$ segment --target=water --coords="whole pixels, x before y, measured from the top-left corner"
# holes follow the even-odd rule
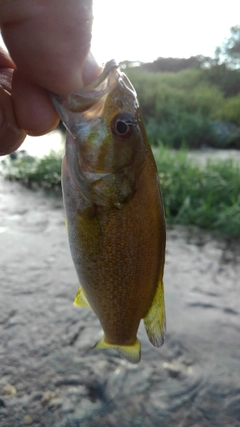
[[[101,335],[101,329],[95,316],[88,310],[75,308],[72,304],[78,285],[70,256],[65,233],[61,200],[47,197],[40,192],[32,192],[14,183],[0,182],[0,195],[1,236],[0,303],[0,427],[16,427],[28,424],[37,427],[90,427],[94,426],[149,427],[213,427],[240,427],[240,312],[239,307],[240,243],[192,228],[177,227],[168,230],[165,277],[167,320],[167,332],[166,341],[162,349],[156,349],[150,345],[142,325],[139,334],[142,345],[142,359],[139,365],[131,365],[124,361],[114,352],[93,351],[92,347]]]
[[[56,151],[63,150],[64,138],[64,134],[58,130],[54,130],[48,134],[41,136],[37,137],[33,137],[27,136],[25,140],[19,150],[25,150],[29,155],[38,157],[42,157],[48,154],[51,150]]]
[[[167,317],[167,335],[164,347],[158,351],[150,345],[141,325],[138,338],[142,341],[142,359],[139,365],[133,366],[122,360],[113,352],[95,352],[91,349],[102,333],[95,315],[87,311],[74,309],[72,303],[77,288],[77,284],[64,230],[62,204],[61,200],[48,198],[40,192],[35,193],[27,190],[16,184],[0,181],[1,248],[0,331],[0,427],[31,425],[35,427],[74,427],[110,426],[133,427],[137,426],[186,427],[240,427],[240,314],[239,305],[240,243],[192,228],[177,227],[168,230],[165,276],[165,286]],[[26,150],[28,154],[41,157],[53,150],[63,149],[63,138],[61,132],[55,131],[48,135],[36,138],[27,137],[20,150]],[[207,150],[189,153],[189,157],[197,159],[200,164],[204,164],[207,158],[240,158],[238,150]]]
[[[55,130],[43,136],[36,137],[32,137],[27,135],[23,143],[16,152],[19,153],[24,151],[29,155],[35,157],[42,157],[49,154],[52,151],[57,151],[55,152],[63,151],[65,139],[64,133],[59,130]],[[8,156],[0,156],[0,160],[4,160]]]

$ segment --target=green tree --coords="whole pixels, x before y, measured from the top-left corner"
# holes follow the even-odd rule
[[[221,50],[221,52],[226,62],[233,68],[240,68],[240,25],[236,25],[236,26],[231,27],[230,31],[231,35],[222,45]]]

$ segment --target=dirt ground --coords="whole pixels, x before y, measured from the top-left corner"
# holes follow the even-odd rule
[[[97,318],[90,311],[74,307],[72,303],[78,286],[76,276],[70,256],[65,231],[61,199],[49,197],[40,192],[32,192],[16,184],[0,181],[0,248],[1,252],[0,289],[0,427],[34,426],[39,427],[144,426],[213,427],[240,427],[240,318],[239,303],[240,271],[240,242],[230,240],[192,228],[175,228],[168,230],[165,276],[167,323],[166,343],[162,349],[154,349],[149,342],[141,325],[139,335],[142,345],[142,359],[139,365],[131,365],[120,358],[116,353],[92,350],[93,346],[102,334]]]

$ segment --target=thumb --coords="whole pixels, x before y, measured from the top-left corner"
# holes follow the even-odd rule
[[[0,142],[1,140],[0,149],[0,155],[4,155],[9,154],[17,149],[22,143],[25,138],[26,134],[23,130],[18,128],[15,117],[12,101],[10,94],[7,92],[0,85]]]
[[[38,0],[24,0],[20,1],[10,0],[5,1],[0,0],[1,13],[0,22],[3,39],[18,70],[33,83],[60,95],[65,95],[83,86],[82,74],[85,61],[90,48],[92,20],[92,0],[51,0],[46,1]]]

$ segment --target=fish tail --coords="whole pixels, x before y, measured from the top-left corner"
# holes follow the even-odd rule
[[[90,305],[84,292],[81,286],[79,286],[77,293],[75,297],[74,303],[73,304],[77,306],[83,307],[91,309]]]
[[[144,319],[145,328],[149,339],[153,346],[157,347],[161,347],[163,345],[165,337],[166,325],[165,305],[164,300],[164,287],[162,282],[159,282],[152,304],[147,314]]]
[[[121,356],[129,362],[135,364],[139,362],[141,358],[141,345],[138,339],[136,339],[135,343],[132,345],[119,345],[111,344],[106,342],[105,337],[102,337],[96,344],[93,348],[100,349],[107,349],[111,348],[116,350]]]

